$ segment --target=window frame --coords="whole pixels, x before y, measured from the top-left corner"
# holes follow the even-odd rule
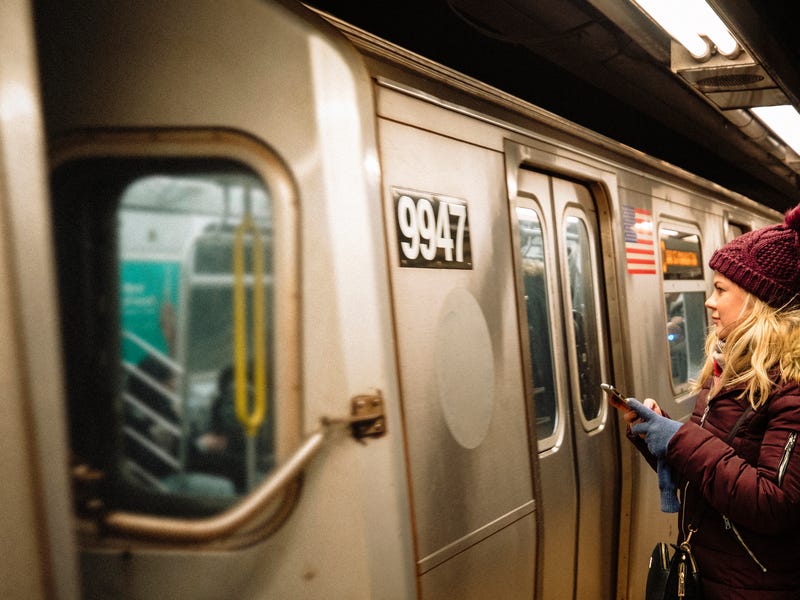
[[[534,417],[532,427],[536,435],[538,453],[541,453],[561,445],[567,421],[564,417],[564,408],[560,400],[558,367],[556,357],[557,341],[554,315],[558,305],[554,298],[556,292],[553,288],[557,283],[555,252],[551,239],[544,213],[537,199],[526,193],[517,195],[513,208],[515,233],[514,238],[517,242],[514,249],[515,256],[520,266],[520,282],[522,286],[521,297],[520,318],[524,317],[527,326],[527,306],[525,302],[524,277],[520,244],[520,221],[516,209],[531,210],[536,214],[542,232],[543,258],[545,273],[545,295],[547,302],[547,320],[548,318],[553,387],[554,424],[550,435],[544,438],[539,438],[535,399],[535,390],[532,385],[533,379],[533,358],[530,353],[530,342],[526,326],[523,338],[526,344],[522,355],[527,359],[526,372],[528,380],[527,385],[531,386],[531,411]]]
[[[87,205],[84,219],[102,221],[103,216],[95,217],[95,210],[110,210],[93,198],[73,198],[94,181],[86,167],[106,161],[139,161],[143,163],[162,161],[168,165],[187,161],[197,165],[207,160],[212,164],[238,164],[259,178],[270,195],[273,227],[273,339],[280,339],[280,353],[275,350],[269,377],[273,380],[274,406],[279,407],[275,427],[275,454],[277,465],[300,444],[302,439],[301,383],[300,288],[299,204],[295,185],[282,160],[273,151],[251,137],[237,132],[213,130],[100,130],[63,135],[51,145],[50,176],[73,164],[81,175],[88,174],[74,190],[72,182],[68,182],[70,203]],[[113,428],[122,426],[115,399],[121,390],[121,382],[111,374],[117,369],[108,368],[106,381],[98,381],[96,372],[90,390],[101,389],[100,400],[94,399],[92,406],[100,411],[91,424],[70,424],[84,435],[97,435],[100,440],[87,455],[74,457],[79,461],[86,459],[88,468],[102,472],[114,461],[106,453],[120,451],[111,439],[119,435]],[[105,331],[101,336],[105,352],[111,354],[121,335],[117,297],[109,293]],[[75,322],[62,324],[62,345],[65,355],[80,338],[70,332],[91,314],[90,310]],[[100,276],[110,280],[100,284],[102,292],[110,292],[115,280],[119,287],[119,264],[100,267]],[[93,487],[78,507],[79,512],[93,501],[104,501],[110,492],[102,481]],[[65,212],[57,205],[61,199],[51,190],[54,234],[65,225],[56,219]],[[67,398],[71,413],[75,410],[75,394],[68,383],[77,376],[67,376]],[[59,257],[57,264],[62,278],[66,269],[73,270],[74,264],[64,265]],[[64,314],[66,301],[59,291],[59,309]],[[112,197],[122,190],[104,190],[102,195]],[[98,273],[83,273],[78,266],[81,277],[97,277]],[[93,301],[94,287],[83,295]],[[190,506],[183,516],[192,517]],[[125,510],[137,510],[136,506],[125,506]],[[117,261],[116,256],[105,259]]]
[[[659,219],[656,228],[659,264],[663,266],[659,277],[661,290],[660,301],[660,311],[665,324],[669,321],[665,300],[667,293],[700,292],[707,296],[706,271],[704,257],[704,248],[702,232],[698,224],[666,217]],[[697,236],[701,274],[700,278],[686,279],[665,279],[663,269],[665,258],[661,244],[663,229],[674,230],[684,234],[688,234]],[[689,393],[692,387],[690,376],[685,383],[676,386],[673,380],[672,371],[672,364],[670,356],[669,340],[664,336],[664,345],[669,384],[674,400]],[[704,310],[705,322],[702,327],[705,332],[708,327],[708,312]]]
[[[605,312],[601,298],[605,293],[605,283],[599,247],[600,247],[599,232],[592,224],[583,206],[571,203],[567,205],[563,213],[559,243],[564,245],[563,254],[559,257],[563,262],[563,280],[564,307],[570,309],[564,316],[567,333],[566,341],[569,354],[577,367],[576,342],[573,320],[566,320],[573,309],[569,267],[566,255],[566,228],[569,218],[577,219],[586,233],[591,271],[591,279],[594,288],[591,299],[595,320],[593,333],[598,343],[597,352],[599,362],[598,367],[601,382],[608,379],[607,350],[604,342],[606,333]],[[581,389],[578,374],[571,365],[569,375],[572,388],[575,392],[572,397],[573,411],[578,415],[584,431],[589,433],[603,429],[612,413],[604,394],[598,385],[594,391],[600,399],[598,414],[592,418],[587,419],[580,397]],[[594,202],[594,196],[589,186],[582,184],[591,198]]]

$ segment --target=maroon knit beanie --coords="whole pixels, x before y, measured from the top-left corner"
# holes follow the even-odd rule
[[[800,306],[800,205],[786,213],[784,223],[765,227],[745,233],[714,252],[709,262],[709,266],[746,290],[775,308]]]

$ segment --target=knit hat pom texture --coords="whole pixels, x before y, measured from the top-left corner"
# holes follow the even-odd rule
[[[758,229],[739,236],[715,252],[709,262],[709,266],[752,294],[776,308],[800,305],[800,230],[800,205],[786,213],[784,223]]]

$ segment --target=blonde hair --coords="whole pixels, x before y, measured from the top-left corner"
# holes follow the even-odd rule
[[[745,388],[740,397],[746,397],[755,410],[764,403],[776,382],[769,375],[778,366],[781,381],[800,381],[800,308],[775,308],[751,295],[752,308],[732,329],[726,336],[724,350],[724,365],[721,376],[721,387],[745,384]],[[717,334],[712,330],[706,340],[706,362],[693,386],[698,391],[713,372],[713,354],[718,342]]]

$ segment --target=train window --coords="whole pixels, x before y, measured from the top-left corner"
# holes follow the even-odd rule
[[[591,241],[588,228],[582,217],[568,216],[565,221],[564,230],[575,349],[576,355],[581,409],[586,423],[599,417],[603,406],[602,394],[598,392],[601,379],[601,359],[596,341],[599,324],[595,300],[597,292],[593,277],[594,268],[591,253]]]
[[[553,363],[546,270],[545,265],[545,247],[541,223],[537,212],[531,208],[517,207],[516,211],[518,221],[522,270],[528,331],[537,431],[537,437],[540,442],[555,433],[558,418]]]
[[[735,238],[743,234],[746,230],[745,226],[738,225],[730,221],[728,225],[731,238]]]
[[[103,499],[112,506],[157,514],[198,515],[219,512],[254,487],[274,466],[273,322],[272,207],[269,191],[257,175],[242,164],[220,161],[106,159],[65,164],[53,174],[54,217],[73,450],[77,460],[91,464],[105,475]]]
[[[706,329],[705,288],[700,240],[697,232],[686,231],[684,227],[674,227],[670,225],[660,227],[660,241],[666,322],[666,338],[669,350],[671,379],[674,393],[684,393],[688,388],[690,379],[697,374],[702,364]]]
[[[729,241],[753,229],[747,225],[739,223],[734,222],[729,220],[727,223],[726,240]]]

